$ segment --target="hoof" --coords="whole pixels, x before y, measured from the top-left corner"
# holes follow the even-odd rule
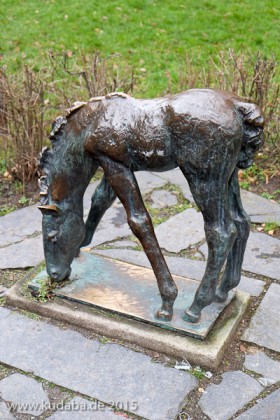
[[[215,296],[214,301],[220,303],[221,303],[225,302],[228,297],[228,293],[226,292],[222,292],[219,290],[217,290]]]
[[[196,323],[200,320],[201,314],[195,314],[189,309],[185,311],[182,317],[183,320],[187,322]]]
[[[155,315],[155,318],[161,321],[170,321],[172,320],[173,312],[172,310],[171,312],[161,309],[160,310],[159,309]]]

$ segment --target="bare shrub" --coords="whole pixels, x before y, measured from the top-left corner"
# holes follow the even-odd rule
[[[22,70],[14,75],[8,74],[4,69],[0,67],[0,151],[6,162],[7,169],[14,178],[20,180],[24,187],[26,182],[32,181],[37,175],[38,171],[37,157],[43,146],[47,141],[50,128],[50,123],[59,109],[64,109],[70,106],[75,100],[86,100],[94,96],[105,95],[111,91],[121,90],[127,93],[133,91],[135,79],[133,69],[117,64],[115,55],[103,60],[98,52],[90,56],[82,55],[78,61],[73,58],[69,51],[62,54],[50,54],[51,65],[37,73],[27,66],[23,66]]]
[[[103,58],[99,52],[89,55],[83,54],[75,59],[71,51],[65,51],[67,52],[55,54],[51,51],[50,57],[53,81],[58,76],[63,76],[59,87],[65,103],[69,106],[73,101],[80,100],[86,100],[92,97],[103,96],[111,92],[117,91],[121,91],[132,94],[136,78],[133,67],[127,65],[120,61],[120,56],[116,54]],[[67,73],[68,78],[64,78]]]
[[[0,147],[4,155],[8,171],[17,179],[21,181],[24,185],[35,177],[37,169],[37,159],[38,151],[41,150],[45,136],[44,114],[46,106],[44,102],[45,89],[46,87],[40,73],[35,73],[25,65],[21,72],[16,75],[10,75],[2,68],[0,68]]]

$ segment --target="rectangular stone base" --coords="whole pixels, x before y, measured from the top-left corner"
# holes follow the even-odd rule
[[[183,335],[187,335],[204,340],[219,316],[234,297],[235,293],[231,292],[225,303],[214,303],[203,310],[201,320],[197,323],[186,322],[182,318],[185,309],[190,306],[199,283],[188,278],[173,276],[175,282],[178,288],[178,296],[175,302],[172,321],[168,322],[156,320],[155,313],[161,306],[161,300],[155,277],[152,270],[86,252],[82,252],[79,258],[74,259],[70,280],[64,285],[53,290],[54,294],[58,297],[85,304],[123,316],[154,325],[161,328],[171,330]],[[30,289],[38,291],[43,283],[49,279],[46,270],[42,270],[29,284]]]
[[[30,294],[27,286],[36,276],[38,269],[34,269],[27,277],[13,286],[6,296],[6,304],[44,316],[90,332],[99,335],[114,339],[124,343],[136,345],[147,349],[156,351],[181,360],[185,357],[191,364],[196,364],[212,370],[216,369],[221,361],[229,343],[233,337],[234,333],[246,310],[249,300],[249,295],[238,291],[235,298],[225,309],[219,317],[207,337],[204,341],[179,334],[175,331],[166,330],[154,325],[138,321],[90,306],[64,299],[56,298],[52,301],[42,303],[35,300]]]

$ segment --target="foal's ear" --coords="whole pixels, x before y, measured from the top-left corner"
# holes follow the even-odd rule
[[[56,205],[54,204],[50,205],[42,205],[38,206],[38,208],[42,213],[49,212],[53,212],[57,214],[62,210]]]

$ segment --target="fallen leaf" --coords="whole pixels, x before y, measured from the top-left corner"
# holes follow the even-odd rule
[[[176,362],[175,369],[182,370],[190,370],[191,368],[191,364],[190,366],[189,362],[185,361],[183,361],[180,363]]]
[[[245,346],[241,344],[240,347],[240,351],[242,352],[246,352],[246,347]]]
[[[261,384],[262,385],[265,387],[267,387],[273,385],[276,381],[273,379],[262,377],[263,378],[259,378],[258,380]]]

